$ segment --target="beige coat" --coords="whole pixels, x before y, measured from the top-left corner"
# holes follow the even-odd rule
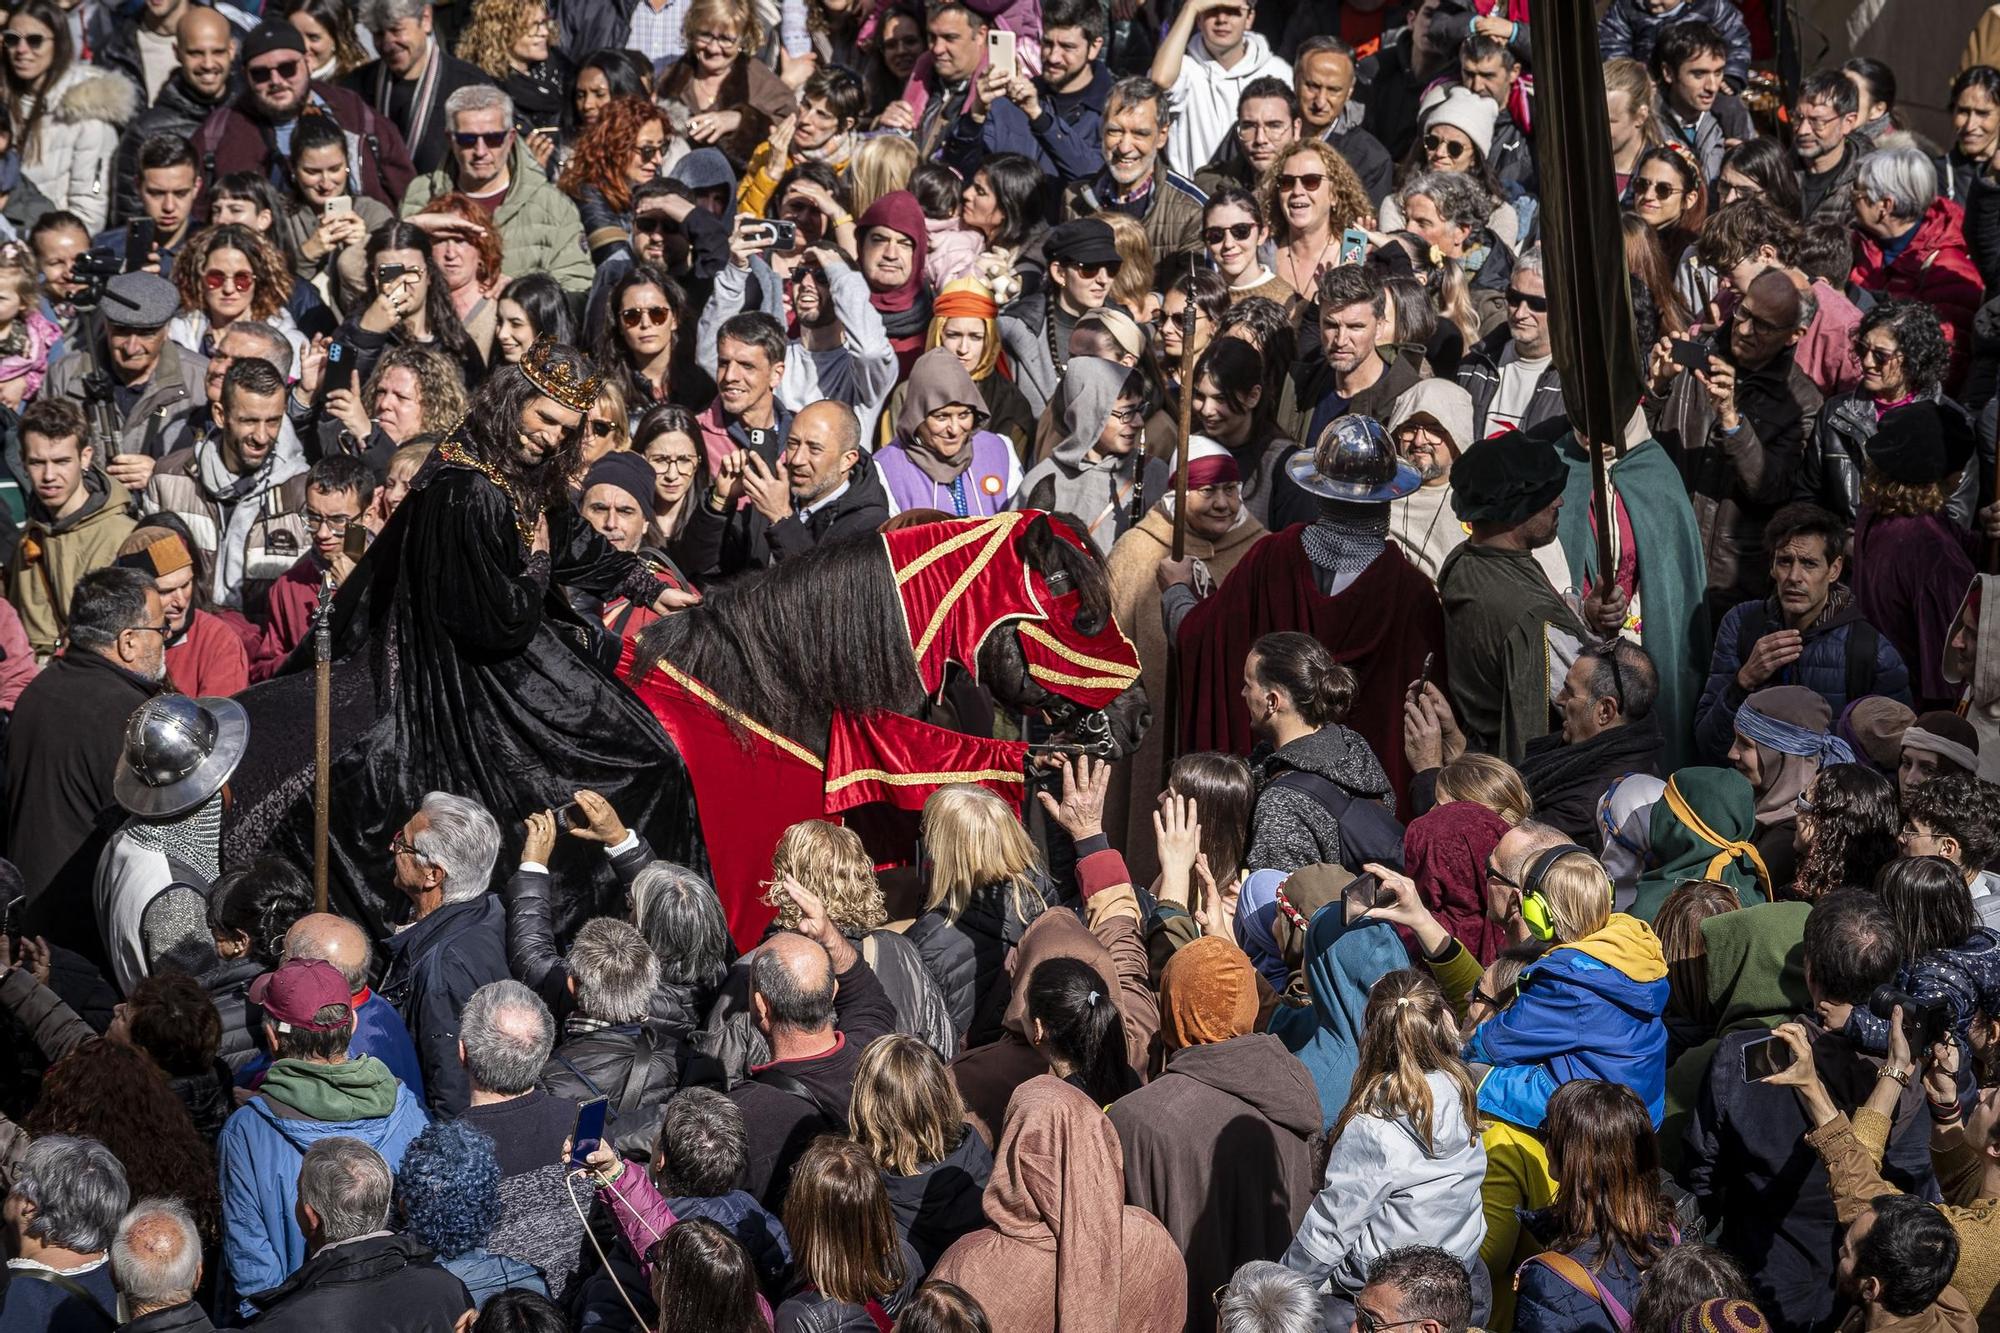
[[[1116,542],[1107,561],[1115,619],[1139,652],[1143,683],[1152,708],[1152,723],[1131,763],[1115,768],[1105,812],[1105,827],[1115,845],[1123,851],[1135,885],[1150,885],[1158,869],[1152,820],[1155,798],[1166,782],[1165,755],[1176,709],[1167,692],[1168,645],[1161,616],[1161,594],[1155,582],[1155,570],[1171,553],[1173,525],[1169,500],[1156,506]],[[1246,513],[1240,524],[1216,543],[1189,531],[1186,552],[1203,563],[1213,584],[1219,586],[1266,529]]]

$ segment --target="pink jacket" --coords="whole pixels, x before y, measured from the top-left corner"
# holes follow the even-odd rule
[[[984,16],[989,25],[1016,33],[1016,65],[1032,78],[1040,73],[1039,39],[1042,29],[1040,0],[968,0],[970,8]],[[928,81],[933,69],[933,59],[927,51],[919,57],[901,97],[917,117],[921,118],[929,96]],[[863,23],[858,41],[869,43],[887,8],[887,3],[878,3],[873,15]],[[983,56],[974,77],[984,71],[986,62]]]
[[[616,1182],[598,1187],[598,1198],[610,1211],[631,1251],[640,1257],[642,1275],[650,1288],[654,1276],[653,1247],[678,1220],[655,1185],[648,1169],[628,1160]],[[758,1298],[759,1308],[768,1326],[773,1320],[772,1311],[761,1293]]]
[[[34,652],[18,614],[12,604],[0,598],[0,654],[5,654],[0,659],[0,711],[11,711],[22,692],[38,671]]]
[[[940,291],[948,283],[971,272],[978,256],[986,246],[981,234],[965,227],[957,218],[935,219],[927,218],[928,250],[925,267],[927,280],[933,293]]]

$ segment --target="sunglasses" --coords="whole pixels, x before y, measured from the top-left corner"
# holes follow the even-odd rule
[[[637,215],[634,220],[634,231],[647,234],[665,234],[675,229],[675,223],[669,215],[661,210]]]
[[[591,434],[598,438],[605,438],[614,434],[617,425],[612,421],[599,419],[590,419],[588,423]]]
[[[211,291],[218,291],[227,286],[239,293],[249,291],[255,283],[254,275],[244,272],[226,274],[218,270],[208,270],[202,275],[204,286]]]
[[[1468,145],[1458,141],[1446,141],[1433,132],[1423,138],[1422,145],[1426,154],[1431,155],[1441,153],[1450,160],[1455,161],[1465,154]]]
[[[1879,348],[1862,343],[1855,346],[1854,350],[1859,360],[1865,363],[1886,365],[1902,357],[1900,350]]]
[[[1509,287],[1506,292],[1506,306],[1510,309],[1517,305],[1525,305],[1534,313],[1546,313],[1549,308],[1549,301],[1546,295],[1539,296],[1527,293],[1516,288]]]
[[[633,150],[640,160],[646,162],[658,161],[663,155],[665,151],[665,142],[635,144]]]
[[[275,81],[291,81],[297,74],[300,67],[299,60],[290,59],[259,67],[248,67],[247,72],[252,82],[259,84]]]
[[[1317,192],[1326,181],[1326,175],[1314,172],[1296,175],[1280,174],[1277,178],[1277,184],[1280,192],[1288,192],[1296,188],[1302,188],[1309,192]]]
[[[1096,279],[1100,277],[1116,278],[1122,267],[1122,262],[1101,263],[1081,263],[1073,266],[1076,272],[1086,279]]]
[[[50,39],[44,34],[20,33],[9,31],[0,37],[0,44],[10,51],[24,46],[31,51],[41,51]]]
[[[513,132],[511,128],[502,130],[487,132],[454,132],[451,137],[458,148],[469,149],[482,144],[489,149],[499,149],[507,143]]]
[[[1206,228],[1203,233],[1204,242],[1211,247],[1221,244],[1225,237],[1232,237],[1238,241],[1247,241],[1256,231],[1256,223],[1244,222],[1225,226],[1215,226]]]
[[[1632,181],[1632,189],[1635,200],[1642,200],[1649,197],[1657,201],[1664,202],[1683,192],[1682,187],[1676,183],[1639,179]]]
[[[656,327],[666,325],[671,315],[665,306],[628,308],[621,311],[621,319],[625,327],[635,329],[644,324]]]

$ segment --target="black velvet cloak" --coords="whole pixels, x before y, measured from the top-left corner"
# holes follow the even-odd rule
[[[477,799],[497,817],[504,837],[496,884],[518,864],[526,813],[565,804],[578,787],[597,791],[664,857],[707,871],[693,793],[683,761],[657,720],[590,650],[594,632],[568,605],[563,589],[612,596],[634,572],[637,557],[616,551],[567,504],[548,514],[552,574],[545,586],[531,575],[510,498],[481,472],[434,455],[389,524],[336,596],[330,895],[381,938],[405,908],[391,881],[389,842],[430,790],[443,790]],[[312,826],[312,658],[308,642],[279,677],[241,696],[251,715],[251,749],[235,780],[239,795],[224,852],[233,863],[265,849],[310,866]],[[554,853],[558,926],[566,936],[591,915],[625,915],[626,905],[601,848],[563,834]]]

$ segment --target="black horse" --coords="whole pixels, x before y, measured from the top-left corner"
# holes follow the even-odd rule
[[[735,709],[823,756],[832,714],[889,711],[968,731],[981,731],[980,700],[970,672],[957,675],[936,698],[928,694],[919,675],[883,538],[870,536],[822,548],[809,559],[790,561],[715,586],[699,606],[661,619],[642,632],[636,648],[639,664],[669,660]],[[987,634],[974,665],[978,681],[1001,707],[1046,720],[1055,741],[1073,743],[1112,759],[1135,751],[1151,714],[1142,688],[1135,682],[1103,709],[1090,709],[1032,677],[1015,622],[1003,622],[1007,632]],[[992,576],[1013,576],[1022,564],[1047,578],[1053,592],[1078,594],[1072,628],[1085,637],[1099,634],[1112,623],[1108,578],[1094,553],[1059,536],[1051,522],[1075,523],[1042,513],[1028,520],[1011,549],[1020,560]]]

